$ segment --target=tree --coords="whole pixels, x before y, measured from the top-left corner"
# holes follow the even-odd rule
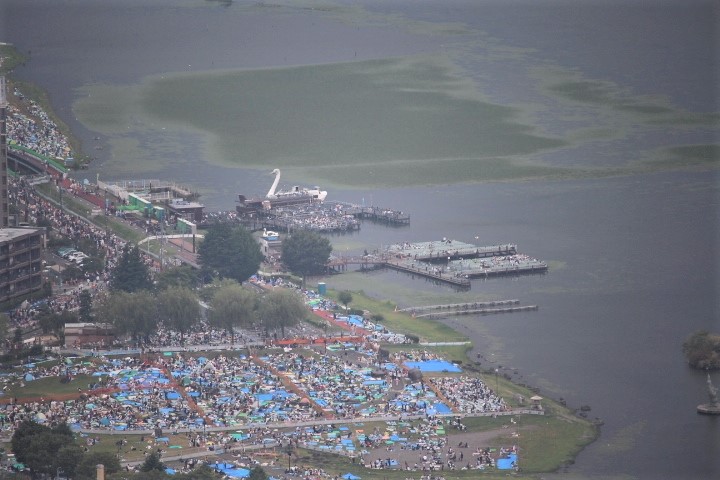
[[[703,330],[694,333],[687,338],[683,344],[683,351],[690,366],[700,369],[716,369],[720,368],[720,335],[711,333]]]
[[[221,476],[219,473],[205,464],[201,464],[188,473],[182,474],[177,474],[172,477],[174,478],[178,477],[179,480],[218,480]]]
[[[181,336],[181,343],[184,343],[184,336],[187,331],[200,320],[200,307],[197,296],[192,290],[182,287],[171,287],[160,292],[157,297],[157,305],[158,317],[166,326],[179,332]]]
[[[97,257],[104,258],[105,254],[104,250],[98,247],[98,245],[94,239],[90,238],[79,238],[75,240],[75,248],[80,251],[81,251],[90,257]]]
[[[351,292],[350,292],[346,290],[344,291],[339,292],[338,297],[338,299],[345,307],[346,312],[348,308],[347,306],[352,302],[353,298]]]
[[[95,275],[103,271],[104,267],[104,263],[103,259],[97,256],[89,256],[83,260],[81,267],[81,271],[84,273],[91,274]]]
[[[332,247],[329,240],[314,232],[300,230],[294,233],[283,241],[282,246],[282,261],[291,271],[302,276],[304,285],[306,276],[314,274],[322,273],[332,251]]]
[[[194,288],[198,282],[197,273],[193,268],[188,265],[180,265],[180,266],[168,268],[161,272],[156,277],[156,287],[159,292],[172,286],[179,287],[184,287],[190,289]]]
[[[20,348],[22,347],[23,335],[22,329],[20,327],[16,327],[13,334],[13,348]]]
[[[160,457],[158,453],[154,451],[148,455],[143,463],[140,468],[140,472],[149,472],[153,470],[164,471],[166,467],[160,459]]]
[[[133,340],[145,339],[157,329],[157,301],[149,291],[141,291],[134,293],[129,293],[122,291],[110,293],[101,303],[98,310],[98,318],[105,322],[113,323],[118,334],[130,334]]]
[[[81,322],[93,322],[92,304],[92,297],[89,290],[83,290],[79,295],[79,305],[78,316]]]
[[[120,290],[131,293],[142,290],[151,290],[153,286],[148,266],[144,262],[141,256],[139,248],[130,244],[126,244],[117,265],[114,269],[110,281],[110,286],[111,290],[116,291]]]
[[[61,272],[61,278],[65,281],[75,280],[83,278],[83,272],[80,267],[70,262]]]
[[[58,451],[56,460],[53,464],[54,468],[50,473],[55,473],[59,470],[65,473],[68,478],[74,478],[76,475],[76,471],[77,467],[82,460],[84,455],[80,446],[74,442],[64,444]]]
[[[8,339],[8,335],[10,322],[9,317],[4,313],[0,312],[0,345],[4,345],[5,341]]]
[[[76,323],[78,320],[78,316],[75,312],[68,310],[64,310],[59,313],[45,312],[40,313],[37,318],[39,324],[44,334],[51,332],[62,339],[64,335],[64,326],[68,323]]]
[[[77,465],[74,478],[77,480],[96,480],[97,464],[103,464],[106,477],[120,471],[122,467],[116,454],[111,452],[90,452],[85,454]]]
[[[257,299],[254,293],[238,284],[231,284],[220,288],[211,299],[210,322],[214,325],[224,329],[231,335],[231,344],[234,343],[234,327],[247,326],[251,325],[254,319],[254,313]]]
[[[205,276],[212,278],[229,278],[241,283],[249,278],[257,272],[263,259],[262,253],[259,245],[248,230],[241,226],[233,226],[224,222],[213,227],[206,235],[198,250],[199,258]]]
[[[65,423],[52,428],[29,421],[24,421],[15,431],[11,440],[12,448],[17,460],[25,464],[34,474],[55,474],[58,468],[62,468],[66,472],[73,470],[73,462],[77,462],[82,456],[82,452],[79,446],[75,442],[72,433]]]
[[[307,317],[308,310],[299,294],[292,290],[281,288],[276,288],[262,297],[259,304],[258,315],[266,330],[280,328],[282,336],[285,337],[285,327],[296,325],[301,320]]]
[[[269,478],[267,474],[261,466],[257,466],[253,468],[252,468],[248,477],[248,480],[266,480]]]

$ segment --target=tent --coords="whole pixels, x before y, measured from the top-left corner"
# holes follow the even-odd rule
[[[342,474],[342,478],[346,480],[359,480],[362,478],[351,473],[347,473],[343,475]]]

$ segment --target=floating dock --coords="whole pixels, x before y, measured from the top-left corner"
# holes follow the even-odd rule
[[[536,259],[531,258],[526,255],[515,254],[515,255],[498,256],[491,258],[462,259],[448,262],[448,270],[454,274],[468,278],[474,278],[501,275],[508,275],[524,273],[542,273],[546,272],[548,268],[547,264]]]
[[[369,220],[380,223],[397,226],[406,226],[410,224],[410,215],[404,212],[387,208],[374,206],[364,206],[340,202],[335,203],[342,208],[345,214],[351,215],[356,218],[363,220]]]
[[[513,244],[496,245],[483,247],[445,239],[439,242],[406,243],[391,245],[380,253],[358,257],[333,257],[327,264],[328,270],[345,270],[348,265],[358,265],[362,268],[376,267],[381,268],[388,268],[464,288],[470,288],[470,278],[507,274],[538,273],[547,271],[547,265],[526,255],[517,254],[517,246]]]
[[[240,196],[240,203],[236,208],[238,220],[251,230],[259,230],[264,228],[286,232],[293,230],[309,230],[324,233],[350,232],[360,230],[361,220],[369,220],[391,226],[398,226],[409,225],[410,216],[400,211],[373,206],[368,207],[333,201],[320,202],[312,197],[306,196],[291,198],[284,197],[277,199],[260,199],[248,200]]]
[[[467,258],[485,258],[497,256],[507,256],[517,254],[517,245],[511,244],[506,244],[487,246],[478,246],[453,240],[436,241],[415,243],[405,243],[390,245],[386,250],[388,254],[410,258],[417,261],[434,262],[439,262]]]

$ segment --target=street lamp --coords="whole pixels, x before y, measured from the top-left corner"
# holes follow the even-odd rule
[[[496,385],[496,389],[495,394],[499,396],[499,391],[498,393],[499,388],[498,379],[498,374],[499,370],[500,369],[496,368],[495,369]]]
[[[292,442],[291,440],[287,447],[288,463],[288,470],[292,469],[291,468],[291,464],[292,448]]]

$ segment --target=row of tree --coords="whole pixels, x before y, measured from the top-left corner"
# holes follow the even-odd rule
[[[144,263],[138,247],[129,244],[124,248],[117,265],[112,273],[110,285],[112,290],[132,293],[142,290],[162,289],[170,285],[191,287],[217,280],[229,279],[242,283],[258,272],[263,256],[259,245],[248,230],[239,225],[219,224],[208,231],[198,250],[198,256],[201,268],[198,273],[188,267],[181,269],[172,269],[165,275],[158,275],[154,283],[148,265]],[[322,273],[333,249],[328,239],[314,232],[298,231],[284,240],[282,246],[282,261],[293,272],[304,278],[309,275]]]
[[[156,275],[154,279],[137,246],[128,244],[124,249],[111,276],[110,294],[101,300],[93,313],[81,299],[80,320],[91,321],[96,317],[115,326],[118,334],[129,334],[136,343],[143,343],[162,326],[180,333],[182,342],[187,333],[201,320],[200,298],[209,303],[208,319],[211,324],[228,332],[233,343],[236,329],[260,326],[267,332],[279,329],[284,337],[286,327],[294,325],[308,314],[303,301],[296,292],[280,289],[261,295],[240,285],[257,272],[263,257],[259,245],[248,230],[239,225],[219,224],[208,232],[199,248],[199,258],[202,268],[198,272],[187,266],[171,268]],[[322,272],[332,250],[329,240],[313,232],[298,231],[283,242],[283,260],[291,270],[303,276]],[[45,323],[48,329],[55,331],[70,320],[66,315],[50,315]],[[210,282],[207,286],[197,289],[206,282]]]
[[[285,328],[296,324],[307,316],[308,311],[300,294],[290,289],[277,289],[261,294],[232,280],[215,281],[199,292],[182,286],[171,286],[156,293],[144,289],[131,293],[123,291],[114,291],[101,300],[97,308],[98,317],[114,325],[118,334],[127,334],[138,344],[145,343],[161,326],[180,333],[180,339],[183,344],[185,337],[202,319],[201,299],[208,302],[207,318],[212,326],[225,330],[230,336],[233,344],[236,329],[260,327],[267,332],[278,330],[285,336]]]
[[[233,226],[229,224],[219,224],[209,231],[201,244],[198,252],[204,278],[230,278],[242,283],[257,272],[263,257],[260,247],[249,231],[241,226]],[[300,230],[285,239],[282,244],[282,261],[292,272],[301,276],[304,280],[306,276],[323,272],[332,251],[332,247],[329,240],[314,232]]]

